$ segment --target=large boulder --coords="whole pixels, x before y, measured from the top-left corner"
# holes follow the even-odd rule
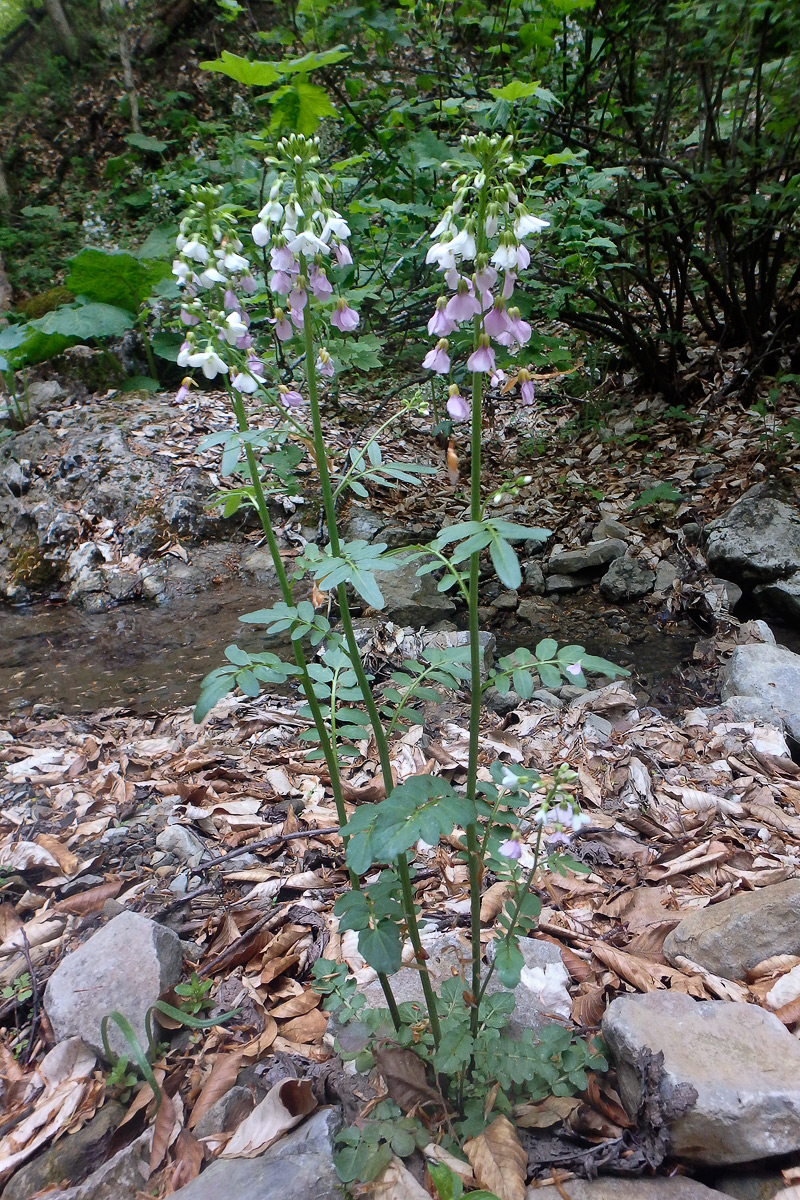
[[[655,572],[636,559],[626,556],[615,559],[600,582],[600,592],[611,601],[617,603],[642,597],[654,589],[656,578]]]
[[[420,577],[416,573],[421,563],[416,559],[410,561],[401,559],[396,570],[379,574],[378,580],[385,602],[381,616],[400,625],[418,628],[432,625],[451,616],[455,611],[455,604],[447,594],[437,591],[437,579],[431,573]]]
[[[548,570],[551,574],[562,575],[573,575],[591,571],[597,571],[625,553],[626,543],[618,538],[604,538],[573,549],[554,552],[548,560]]]
[[[763,700],[783,719],[790,735],[800,741],[800,656],[783,646],[762,644],[736,646],[723,672],[721,694],[723,701],[733,696],[748,696]]]
[[[709,523],[706,529],[706,557],[710,569],[723,577],[754,583],[762,583],[789,576],[800,569],[800,516],[794,506],[764,494],[764,485],[759,485],[744,496],[726,513]]]
[[[179,982],[182,966],[181,941],[173,931],[139,914],[126,911],[115,917],[79,947],[64,958],[48,982],[45,993],[45,1008],[58,1042],[77,1035],[100,1056],[105,1057],[101,1029],[103,1018],[116,1010],[127,1019],[143,1048],[147,1048],[146,1014],[161,994]],[[131,1049],[117,1022],[108,1022],[108,1040],[113,1053],[130,1057]]]
[[[616,1066],[621,1099],[631,1117],[636,1115],[643,1097],[645,1071],[660,1070],[658,1089],[663,1111],[667,1112],[672,1154],[685,1160],[710,1165],[724,1165],[791,1153],[800,1149],[800,1044],[773,1014],[755,1006],[725,1001],[697,1002],[683,993],[655,992],[643,995],[617,997],[608,1008],[602,1022],[602,1032]],[[652,1058],[663,1054],[660,1069]]]
[[[791,617],[800,619],[800,571],[796,571],[794,574],[785,579],[757,586],[754,590],[754,596],[772,611]]]
[[[686,957],[714,974],[730,979],[743,980],[748,971],[767,958],[783,954],[800,955],[800,879],[792,879],[781,883],[736,895],[729,899],[692,912],[669,933],[664,944],[664,954],[674,964],[678,956]]]
[[[333,1163],[333,1140],[342,1120],[337,1109],[326,1108],[317,1111],[300,1127],[282,1138],[262,1154],[253,1158],[217,1159],[191,1183],[173,1193],[177,1200],[219,1200],[219,1196],[232,1196],[239,1200],[341,1200],[343,1191]]]
[[[606,1176],[593,1180],[571,1179],[562,1189],[570,1200],[723,1200],[720,1193],[693,1180],[681,1176],[647,1179],[637,1178],[629,1179]],[[526,1195],[526,1200],[541,1200],[542,1192],[540,1188],[530,1187]]]

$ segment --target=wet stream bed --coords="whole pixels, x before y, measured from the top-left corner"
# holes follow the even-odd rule
[[[174,599],[166,605],[129,604],[96,614],[66,605],[42,605],[0,610],[0,714],[24,711],[39,703],[68,714],[118,706],[134,712],[162,711],[195,702],[202,676],[222,663],[224,647],[234,641],[247,650],[282,649],[273,638],[267,648],[257,629],[239,622],[239,615],[272,602],[264,587],[235,580]],[[576,643],[631,670],[634,688],[643,700],[667,711],[678,706],[688,673],[695,689],[685,700],[702,703],[713,698],[714,673],[690,662],[700,633],[687,623],[661,627],[651,612],[637,607],[613,610],[594,593],[585,592],[558,606],[543,601],[541,620],[534,628],[509,614],[500,616],[493,627],[501,654],[521,645],[533,647],[542,636],[556,637],[561,644]]]

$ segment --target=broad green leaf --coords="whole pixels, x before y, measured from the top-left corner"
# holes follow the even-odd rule
[[[501,581],[509,590],[514,591],[518,589],[522,580],[520,564],[517,556],[510,543],[500,537],[493,537],[490,548],[490,555],[496,572]]]
[[[88,300],[119,308],[133,314],[138,314],[141,305],[151,294],[155,286],[171,272],[167,261],[145,262],[131,254],[123,251],[108,252],[87,247],[70,261],[70,272],[64,283],[74,295],[85,296]]]
[[[488,89],[495,98],[509,102],[524,98],[529,98],[535,95],[539,89],[539,81],[524,82],[515,78],[503,87],[492,87]]]
[[[498,978],[503,985],[511,989],[516,988],[520,981],[521,971],[525,964],[525,960],[514,939],[504,938],[497,943],[496,956],[496,971]]]
[[[537,644],[535,651],[536,659],[540,661],[553,659],[557,653],[558,649],[558,644],[556,640],[551,638],[545,638]]]
[[[48,335],[55,334],[84,341],[120,336],[134,325],[134,319],[130,312],[111,304],[93,302],[88,304],[61,307],[30,323],[31,328]]]
[[[277,132],[285,130],[308,136],[314,134],[320,121],[325,118],[336,118],[337,112],[324,89],[307,81],[301,76],[266,96],[267,101],[274,107],[269,129]]]
[[[359,933],[358,944],[360,953],[371,967],[380,973],[391,974],[399,970],[402,964],[402,948],[399,927],[392,921],[378,921],[374,928],[366,928]]]
[[[127,143],[141,150],[148,152],[162,152],[167,149],[169,143],[147,135],[135,133],[127,134],[125,138]]]
[[[225,75],[246,86],[268,87],[279,81],[281,76],[274,63],[266,61],[252,61],[223,50],[219,59],[202,61],[199,65],[201,69]]]

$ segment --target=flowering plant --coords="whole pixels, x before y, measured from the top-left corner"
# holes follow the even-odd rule
[[[383,463],[376,439],[394,418],[387,419],[367,445],[339,463],[323,437],[319,385],[336,367],[330,338],[349,335],[361,319],[340,288],[341,271],[353,267],[348,223],[331,204],[332,187],[320,169],[317,142],[297,136],[284,139],[266,165],[272,176],[267,199],[252,227],[252,240],[265,258],[274,343],[298,340],[306,379],[273,386],[253,342],[245,301],[259,286],[244,250],[234,214],[211,188],[196,193],[182,224],[174,270],[185,293],[181,318],[188,330],[179,362],[225,380],[238,427],[222,435],[224,472],[244,467],[249,482],[230,493],[236,504],[245,496],[257,509],[275,566],[282,600],[242,619],[271,633],[290,632],[294,663],[228,646],[228,662],[205,679],[195,716],[201,720],[220,697],[236,686],[255,696],[262,683],[298,681],[330,779],[352,888],[335,903],[340,930],[357,932],[359,951],[378,975],[387,1009],[368,1011],[342,965],[320,959],[313,969],[316,985],[340,1017],[362,1016],[375,1036],[362,1053],[362,1066],[388,1028],[437,1078],[455,1142],[475,1131],[487,1079],[501,1080],[500,1112],[508,1109],[521,1084],[546,1075],[539,1042],[531,1036],[515,1044],[509,1060],[500,1039],[525,962],[518,940],[535,926],[541,904],[533,888],[538,870],[580,866],[563,854],[568,841],[586,824],[574,797],[574,774],[560,766],[549,777],[496,762],[485,779],[477,764],[482,694],[488,686],[530,697],[537,678],[550,687],[566,678],[582,684],[584,668],[622,675],[613,665],[546,638],[532,652],[522,648],[482,674],[478,605],[479,565],[485,549],[504,584],[517,588],[522,576],[512,541],[542,541],[549,533],[488,516],[481,488],[481,411],[485,382],[498,374],[497,353],[512,361],[532,335],[513,300],[518,278],[531,259],[525,240],[546,228],[548,222],[529,213],[515,190],[525,168],[513,158],[511,140],[480,136],[463,140],[463,154],[475,167],[455,180],[452,199],[433,232],[427,260],[441,272],[447,291],[437,302],[427,328],[437,342],[424,358],[427,369],[451,376],[454,353],[463,353],[473,380],[469,400],[452,381],[447,406],[453,422],[471,420],[470,518],[447,528],[427,546],[414,548],[419,574],[442,569],[441,587],[456,586],[469,604],[469,647],[425,651],[394,674],[392,686],[378,690],[361,657],[349,608],[353,591],[377,609],[384,603],[377,577],[398,565],[384,545],[339,536],[335,501],[347,486],[363,490],[363,479],[392,477],[412,484],[434,468]],[[447,981],[438,995],[428,963],[414,885],[414,861],[443,836],[456,837],[470,876],[470,967],[465,980]],[[308,543],[288,578],[265,496],[275,463],[276,432],[249,428],[245,396],[271,403],[314,456],[328,540],[325,546]],[[415,701],[438,700],[440,688],[455,692],[467,685],[471,696],[470,746],[465,787],[457,789],[440,776],[415,775],[395,784],[391,744]],[[340,760],[368,732],[377,748],[384,799],[349,812],[343,796]],[[487,870],[508,886],[490,966],[481,964],[481,891]],[[397,1004],[391,981],[409,944],[426,1009]],[[339,627],[294,592],[303,578],[312,580],[314,601],[328,592],[338,605]],[[354,1156],[343,1152],[343,1178],[363,1178],[386,1158],[382,1149],[365,1163],[356,1138]],[[579,1087],[592,1049],[577,1052],[566,1034],[564,1078]],[[515,373],[523,405],[533,401],[532,378],[524,367]],[[508,992],[499,997],[486,991],[494,975]],[[310,431],[299,425],[298,411],[307,399]],[[521,1077],[509,1063],[528,1062]]]

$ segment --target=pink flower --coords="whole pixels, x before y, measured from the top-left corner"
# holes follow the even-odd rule
[[[249,274],[242,276],[240,283],[241,288],[246,295],[251,296],[255,293],[257,285],[255,279],[252,275]]]
[[[271,251],[270,259],[273,270],[292,274],[299,272],[299,265],[294,256],[287,246],[274,246]]]
[[[457,289],[462,279],[462,277],[454,266],[446,272],[444,277],[448,288],[453,291]]]
[[[281,308],[276,308],[274,322],[276,335],[281,342],[288,340],[295,334],[291,324],[287,318],[285,313]]]
[[[465,398],[459,393],[458,385],[453,384],[449,390],[449,397],[446,405],[447,411],[451,418],[456,422],[462,422],[468,420],[471,414],[471,409],[469,404]]]
[[[519,843],[513,839],[509,839],[501,844],[498,849],[500,854],[507,859],[518,860],[522,857],[522,849]]]
[[[303,399],[301,393],[294,388],[287,387],[286,385],[279,385],[278,389],[280,401],[287,409],[299,407],[303,404]]]
[[[505,306],[505,302],[500,296],[494,303],[491,312],[488,313],[484,320],[484,331],[496,339],[507,332],[509,325],[508,316]]]
[[[492,267],[488,265],[475,273],[474,280],[475,286],[481,291],[489,290],[494,287],[498,276],[496,270]]]
[[[439,337],[446,337],[452,332],[455,327],[455,323],[446,314],[445,310],[448,302],[445,296],[441,296],[437,301],[436,308],[433,315],[428,322],[427,328],[429,335]]]
[[[513,293],[517,277],[514,271],[506,271],[504,278],[504,283],[502,293],[503,298],[507,300],[510,298]]]
[[[315,366],[319,375],[329,378],[333,377],[335,373],[334,363],[329,352],[324,348],[320,348],[318,356],[316,360]]]
[[[249,333],[237,338],[235,345],[239,350],[246,350],[251,348],[253,344],[252,336]]]
[[[200,317],[193,314],[182,308],[180,312],[180,318],[183,324],[189,326],[194,326],[200,323]]]
[[[293,307],[290,310],[290,317],[292,322],[297,330],[301,332],[304,328],[304,310]]]
[[[224,308],[229,311],[239,310],[241,306],[235,293],[231,288],[227,288],[224,295]]]
[[[353,261],[351,254],[348,248],[344,243],[333,243],[333,248],[337,263],[340,268],[347,266],[352,265]]]
[[[311,270],[309,276],[309,286],[315,298],[321,301],[326,301],[332,293],[333,288],[324,271],[314,266]]]
[[[501,369],[497,368],[490,374],[490,386],[493,388],[500,388],[506,381],[506,373]]]
[[[489,339],[487,335],[481,335],[478,348],[472,354],[467,361],[467,370],[476,373],[488,373],[494,370],[495,366],[495,354],[489,343]]]
[[[293,287],[293,279],[288,273],[280,271],[275,271],[270,278],[270,286],[273,292],[280,295],[288,295],[291,291]]]
[[[469,290],[469,285],[463,280],[459,283],[457,293],[446,304],[445,313],[452,321],[460,323],[470,319],[481,312],[481,305],[474,293]]]
[[[449,373],[451,362],[448,352],[449,344],[446,338],[441,338],[437,343],[435,347],[428,352],[423,361],[422,366],[426,369],[432,370],[438,374],[445,374]]]
[[[526,344],[530,339],[532,331],[530,324],[522,319],[519,308],[515,308],[508,311],[508,328],[517,342],[522,346]]]
[[[358,326],[360,318],[357,312],[348,306],[347,302],[342,298],[337,299],[335,308],[331,316],[331,323],[342,332],[352,331]]]
[[[517,265],[518,269],[523,270],[529,266],[530,262],[530,252],[526,246],[520,243],[517,248]]]
[[[535,389],[533,379],[529,371],[523,368],[518,374],[517,380],[521,385],[521,403],[526,406],[530,406],[534,403]]]
[[[565,668],[567,672],[574,676],[578,676],[582,673],[582,669],[580,661],[569,664]]]
[[[298,286],[298,282],[296,282],[288,298],[289,300],[290,308],[303,309],[307,305],[308,297],[305,287]]]

